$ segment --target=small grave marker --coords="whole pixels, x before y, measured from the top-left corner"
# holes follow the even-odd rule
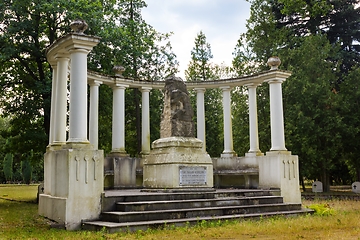
[[[352,191],[355,193],[360,193],[360,182],[354,182],[352,185]]]
[[[313,182],[312,187],[312,192],[323,192],[323,186],[322,182],[318,181],[314,181],[316,182]]]

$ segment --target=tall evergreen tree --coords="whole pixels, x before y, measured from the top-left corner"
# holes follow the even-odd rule
[[[13,155],[10,153],[9,153],[5,155],[3,162],[3,172],[4,170],[5,179],[7,182],[11,181],[13,178]]]
[[[220,89],[207,89],[204,96],[205,106],[205,125],[206,132],[212,134],[206,134],[206,150],[210,155],[215,157],[220,155],[223,149],[222,144],[223,135],[222,131],[223,127],[222,112],[222,101]],[[191,60],[185,73],[185,77],[187,81],[204,81],[218,79],[219,77],[215,75],[215,67],[212,65],[211,60],[213,56],[211,52],[211,45],[206,40],[206,36],[201,30],[196,37],[194,43],[195,45],[191,52]],[[192,98],[194,103],[194,95]],[[193,109],[197,109],[195,105]]]

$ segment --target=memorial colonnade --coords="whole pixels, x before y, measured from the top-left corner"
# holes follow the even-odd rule
[[[281,84],[291,74],[276,68],[254,76],[203,82],[187,82],[187,88],[196,91],[197,115],[197,137],[204,142],[204,148],[206,148],[206,140],[204,97],[207,89],[218,88],[222,90],[224,133],[224,150],[220,157],[230,157],[237,156],[233,148],[231,102],[231,89],[237,86],[246,86],[248,90],[249,122],[249,132],[250,146],[248,154],[253,155],[261,155],[259,148],[257,110],[257,96],[256,87],[266,81],[270,86],[271,151],[286,151],[285,144]],[[101,84],[105,84],[112,88],[113,92],[112,145],[112,153],[126,156],[125,129],[125,89],[130,88],[139,88],[142,94],[142,100],[141,104],[142,112],[142,155],[150,154],[150,105],[149,105],[151,89],[163,89],[164,82],[156,82],[138,81],[122,77],[121,73],[114,76],[107,76],[89,71],[86,78],[90,88],[89,129],[89,139],[87,136],[86,101],[81,101],[70,99],[69,126],[69,138],[66,142],[85,142],[89,140],[96,150],[98,146],[98,128],[99,88]],[[75,56],[74,60],[71,55],[56,55],[53,67],[53,92],[49,146],[63,145],[66,141],[67,79],[70,64],[70,76],[77,78],[75,70],[86,64],[86,54],[80,51],[80,53],[71,53]],[[80,91],[80,86],[72,85],[70,80],[71,89],[82,94],[74,95],[78,98],[87,98],[84,86]],[[71,102],[80,103],[83,104],[71,104]],[[81,53],[85,56],[81,60]]]

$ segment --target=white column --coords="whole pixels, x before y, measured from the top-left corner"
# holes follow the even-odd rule
[[[196,91],[197,95],[197,138],[203,141],[203,150],[206,151],[206,133],[205,116],[204,97],[204,92],[207,90],[204,88],[195,88],[194,90]]]
[[[89,51],[84,49],[78,49],[74,48],[70,50],[71,65],[70,76],[70,101],[69,132],[69,136],[68,143],[89,143],[87,136],[87,55]]]
[[[99,149],[98,148],[98,121],[99,101],[99,87],[102,83],[101,81],[97,81],[95,80],[89,84],[90,86],[90,103],[89,124],[89,140],[92,145],[93,145],[95,150]]]
[[[141,153],[142,155],[146,155],[150,154],[150,107],[149,100],[150,102],[149,94],[150,96],[150,91],[152,88],[147,87],[143,87],[141,88],[142,96],[142,149]]]
[[[50,119],[49,139],[49,145],[53,144],[54,140],[55,121],[55,115],[56,109],[55,111],[56,101],[56,91],[57,73],[57,64],[55,65],[56,64],[52,65],[51,64],[52,70],[52,83],[51,100]]]
[[[66,56],[56,56],[57,61],[57,70],[56,93],[56,102],[55,117],[54,124],[55,122],[54,139],[54,144],[62,145],[66,143],[66,134],[67,114],[66,116],[67,108],[67,92],[68,70],[69,58]]]
[[[125,147],[125,90],[127,86],[118,84],[113,85],[113,107],[112,130],[112,153],[115,153],[126,154]]]
[[[246,85],[248,89],[249,113],[249,132],[250,148],[248,152],[251,153],[260,153],[259,145],[258,130],[258,126],[257,105],[257,96],[256,92],[257,84],[248,84],[250,85]]]
[[[283,112],[282,93],[282,85],[283,79],[276,79],[268,81],[270,90],[270,113],[271,135],[271,147],[270,151],[286,151],[285,145],[284,128]]]
[[[221,87],[223,94],[223,107],[224,127],[224,150],[222,154],[220,155],[223,157],[229,157],[236,156],[236,154],[233,149],[232,123],[231,108],[231,88],[228,86],[224,87]]]

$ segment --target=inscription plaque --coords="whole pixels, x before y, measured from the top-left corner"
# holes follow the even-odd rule
[[[206,178],[207,168],[205,167],[194,167],[180,166],[179,169],[180,185],[206,185],[207,183]]]

